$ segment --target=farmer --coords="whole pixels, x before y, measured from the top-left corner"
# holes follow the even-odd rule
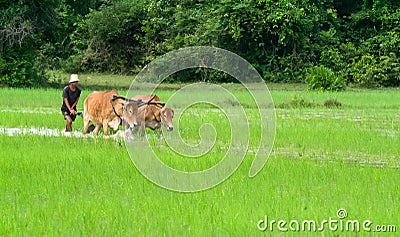
[[[82,90],[78,88],[77,85],[79,81],[78,76],[77,74],[71,74],[69,83],[71,83],[63,89],[62,98],[63,96],[63,103],[61,109],[63,115],[65,120],[66,120],[66,127],[65,131],[69,133],[72,129],[72,122],[75,121],[76,115],[77,115],[76,106],[79,100],[80,95]]]

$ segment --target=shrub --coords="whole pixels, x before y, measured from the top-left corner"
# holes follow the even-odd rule
[[[6,62],[0,55],[0,77],[1,77],[5,74],[7,66]]]
[[[12,62],[11,60],[1,67],[3,68],[0,77],[0,84],[13,87],[28,87],[33,85],[34,83],[33,79],[31,75],[33,75],[32,70],[32,64],[29,62],[25,60],[17,59],[12,59]]]
[[[339,76],[335,75],[335,73],[330,69],[323,66],[314,66],[311,71],[306,77],[306,81],[308,88],[312,90],[327,91],[340,91],[345,89],[345,82],[343,78]]]
[[[384,86],[400,86],[400,61],[393,52],[388,55],[390,56],[385,56],[377,57],[370,55],[366,55],[362,56],[360,60],[354,62],[351,69],[351,74],[355,83],[363,87],[372,88]]]
[[[332,108],[334,107],[338,108],[342,106],[342,103],[335,99],[328,99],[330,100],[326,100],[324,103],[324,106],[328,108]]]
[[[387,55],[380,57],[379,67],[382,68],[385,76],[384,80],[380,83],[384,86],[400,86],[400,59],[398,58],[397,57],[395,53],[389,53],[388,57]]]
[[[313,108],[319,106],[317,103],[310,101],[301,97],[295,96],[293,99],[286,101],[277,105],[276,107],[279,108]]]
[[[382,78],[380,77],[384,76],[382,73],[381,69],[377,67],[377,62],[375,58],[373,56],[369,55],[363,55],[360,60],[356,61],[351,68],[351,72],[349,73],[352,75],[353,79],[354,82],[362,87],[373,88],[374,88],[379,86],[379,82]]]

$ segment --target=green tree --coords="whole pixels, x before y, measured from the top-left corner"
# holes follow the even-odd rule
[[[36,60],[38,55],[37,50],[41,44],[45,41],[46,35],[54,24],[54,10],[56,6],[56,0],[43,0],[9,1],[3,0],[0,5],[0,59],[2,66],[0,66],[0,84],[11,86],[35,86],[43,84],[45,80],[43,68]]]
[[[55,9],[54,22],[53,27],[48,29],[46,36],[47,41],[40,46],[41,60],[47,64],[50,69],[56,69],[65,66],[65,60],[76,53],[76,49],[80,47],[86,48],[85,47],[76,36],[76,29],[78,25],[91,10],[99,8],[106,1],[98,0],[87,0],[83,1],[69,0],[58,0],[57,6]]]
[[[103,4],[96,10],[92,10],[81,20],[75,23],[76,27],[71,38],[71,43],[73,46],[74,55],[71,56],[64,67],[67,71],[93,71],[119,73],[129,73],[139,64],[143,57],[143,52],[142,41],[143,37],[141,29],[143,21],[145,17],[142,2],[138,1],[118,1],[110,4]]]
[[[123,74],[136,73],[145,65],[159,56],[172,50],[188,46],[209,45],[223,48],[238,54],[248,60],[267,81],[294,82],[303,82],[309,76],[307,72],[316,67],[326,67],[347,83],[362,85],[393,86],[398,85],[397,69],[400,44],[400,0],[368,0],[356,1],[334,0],[183,0],[90,0],[86,1],[66,0],[23,0],[15,2],[4,0],[0,4],[0,84],[15,86],[30,86],[44,81],[42,76],[44,68],[57,69],[61,68],[68,72],[96,71]],[[199,80],[222,82],[229,82],[233,79],[223,74],[204,69],[194,69],[172,76],[171,81]],[[363,72],[370,76],[363,77]]]

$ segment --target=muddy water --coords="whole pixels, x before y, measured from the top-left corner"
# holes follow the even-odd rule
[[[0,127],[0,137],[1,135],[10,136],[17,136],[34,135],[52,137],[72,137],[76,138],[89,137],[95,138],[93,137],[103,137],[101,133],[99,136],[95,136],[92,134],[85,134],[85,135],[80,131],[65,132],[62,128],[62,130],[58,129],[53,129],[42,127],[37,128],[37,127],[22,128],[18,128]],[[125,132],[121,130],[114,134],[109,136],[110,138],[119,139],[123,139],[125,134]]]
[[[12,136],[27,135],[31,135],[48,136],[55,137],[66,136],[81,137],[83,136],[82,132],[77,131],[69,132],[69,133],[62,130],[56,129],[51,129],[43,127],[39,128],[34,127],[26,128],[14,128],[0,127],[0,135]]]

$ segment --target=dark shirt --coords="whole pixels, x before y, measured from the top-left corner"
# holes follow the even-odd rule
[[[76,87],[75,91],[72,91],[69,86],[66,86],[63,90],[62,96],[63,98],[63,103],[61,109],[61,110],[70,112],[69,111],[68,108],[65,103],[64,100],[64,98],[67,98],[68,101],[70,106],[72,106],[79,97],[80,97],[81,91],[82,90],[77,87]],[[73,109],[76,110],[76,106],[74,106]]]

